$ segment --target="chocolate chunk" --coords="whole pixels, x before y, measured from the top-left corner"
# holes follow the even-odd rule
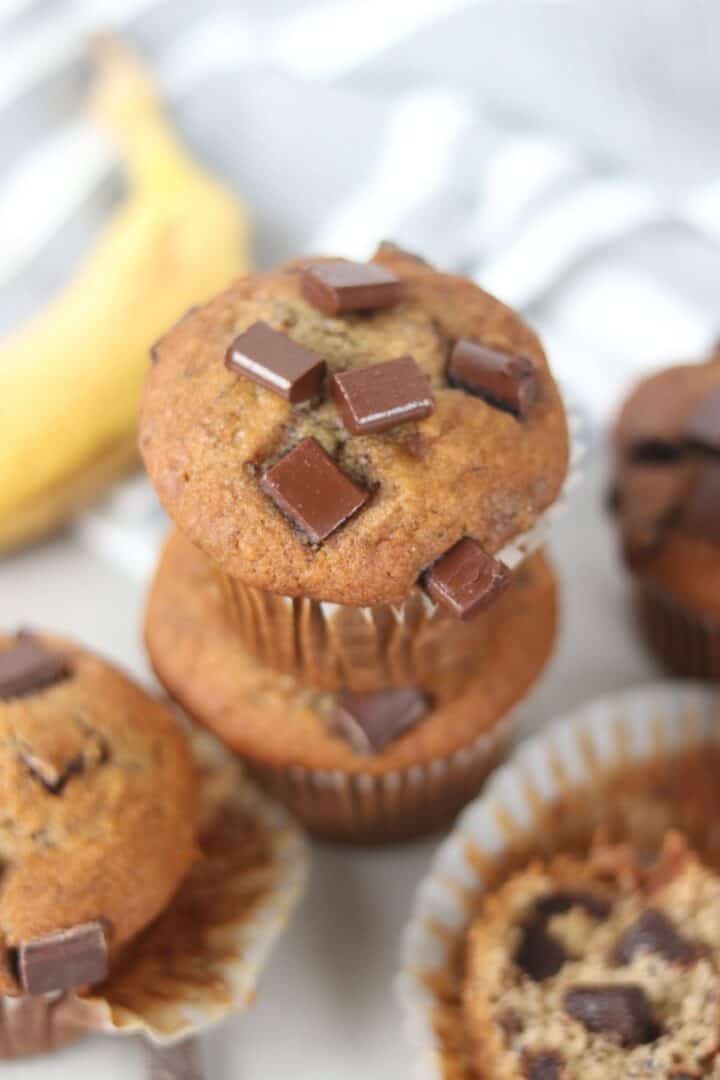
[[[448,374],[451,383],[481,397],[489,403],[523,420],[537,397],[538,387],[534,364],[527,358],[498,351],[466,339],[461,339],[455,343],[450,356]]]
[[[423,693],[411,688],[361,694],[345,691],[338,694],[333,720],[333,730],[347,741],[353,749],[360,753],[370,754],[379,752],[401,735],[417,725],[427,713],[429,706],[428,698]]]
[[[686,449],[679,443],[675,443],[658,438],[646,439],[648,440],[634,442],[627,448],[627,457],[631,463],[641,465],[652,465],[675,464],[686,456]]]
[[[610,984],[576,986],[567,990],[564,996],[565,1011],[592,1033],[601,1034],[622,1047],[632,1047],[654,1041],[659,1035],[658,1025],[654,1021],[650,1002],[640,986],[632,984]]]
[[[325,361],[316,353],[299,345],[284,334],[259,320],[232,342],[227,351],[225,361],[227,367],[279,395],[294,404],[307,401],[318,395],[325,371]]]
[[[343,372],[333,376],[331,382],[332,395],[345,426],[352,434],[359,435],[380,432],[404,422],[425,418],[434,411],[435,404],[430,384],[412,356],[407,355],[397,359]]]
[[[545,917],[533,917],[523,928],[520,943],[514,958],[516,965],[533,981],[540,982],[557,974],[568,960],[568,955],[563,945],[547,932]]]
[[[432,266],[428,261],[421,256],[404,248],[390,240],[383,240],[379,245],[375,255],[381,255],[386,254],[403,258],[409,260],[426,267]]]
[[[670,921],[661,911],[654,909],[647,909],[637,920],[619,939],[613,951],[613,961],[620,965],[629,964],[637,953],[653,953],[661,955],[671,963],[681,965],[688,965],[694,963],[701,953],[697,946],[682,936]]]
[[[720,387],[710,392],[691,413],[685,424],[683,434],[689,443],[704,450],[716,453],[720,452]]]
[[[523,1072],[527,1080],[561,1080],[562,1059],[555,1051],[542,1051],[532,1054],[526,1053],[523,1058]]]
[[[470,619],[490,605],[511,583],[511,573],[503,563],[486,554],[480,545],[473,539],[466,537],[461,540],[435,562],[423,576],[422,585],[432,599],[448,608],[457,617],[463,620]]]
[[[608,901],[588,891],[582,890],[562,890],[548,895],[540,899],[535,906],[535,911],[537,915],[547,920],[553,916],[566,913],[574,907],[582,908],[587,914],[599,921],[606,919],[612,907]]]
[[[378,263],[358,263],[345,260],[333,260],[322,263],[313,264],[302,271],[301,286],[304,297],[307,301],[326,315],[335,315],[353,311],[383,308],[396,304],[401,299],[402,285],[398,278]]]
[[[89,922],[75,927],[21,943],[18,949],[18,968],[21,985],[28,994],[35,995],[93,985],[101,981],[107,976],[108,964],[108,953],[104,925],[100,922]]]
[[[263,474],[260,481],[262,489],[285,514],[315,543],[323,541],[359,510],[369,498],[369,493],[356,485],[335,463],[314,438],[307,437]]]
[[[199,1045],[197,1039],[187,1039],[181,1043],[170,1046],[159,1046],[144,1040],[147,1080],[203,1080],[203,1073],[200,1062]]]
[[[679,525],[685,532],[712,543],[720,543],[720,461],[707,461],[700,466],[691,483],[679,518]]]
[[[629,466],[624,469],[620,491],[620,524],[626,560],[633,567],[640,565],[656,552],[664,537],[667,530],[675,521],[685,498],[690,476],[689,465],[682,464],[677,466],[659,465]]]
[[[29,633],[21,632],[16,636],[15,643],[8,649],[0,653],[0,700],[8,700],[29,695],[67,678],[69,674],[67,662],[63,656],[48,649],[37,639]]]
[[[26,751],[21,751],[19,756],[29,770],[51,794],[59,795],[72,776],[80,774],[84,768],[84,760],[82,756],[78,756],[66,763],[61,769],[57,769],[54,764]]]

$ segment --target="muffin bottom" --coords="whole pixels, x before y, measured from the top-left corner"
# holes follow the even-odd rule
[[[502,600],[507,610],[497,637],[483,655],[482,670],[472,674],[460,694],[446,699],[440,693],[432,710],[419,724],[377,755],[359,755],[329,729],[334,696],[303,689],[295,680],[258,664],[240,645],[218,574],[208,559],[181,537],[173,534],[163,554],[151,594],[146,625],[146,640],[153,666],[167,689],[189,712],[245,758],[259,779],[315,833],[333,839],[378,843],[423,834],[449,819],[478,789],[504,747],[510,728],[509,715],[541,672],[552,648],[557,618],[557,601],[554,577],[544,556],[536,555],[527,562],[511,603],[510,590]]]
[[[684,606],[663,589],[651,581],[640,581],[636,587],[636,602],[638,618],[648,644],[666,670],[681,677],[711,680],[720,680],[720,619],[706,614],[694,612]]]

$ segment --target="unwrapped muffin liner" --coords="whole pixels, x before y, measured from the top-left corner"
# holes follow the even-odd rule
[[[697,679],[720,680],[720,619],[687,609],[670,595],[651,581],[639,581],[636,587],[636,599],[638,615],[647,641],[662,664],[671,674]]]
[[[396,983],[418,1078],[425,1080],[477,1080],[463,1021],[461,1002],[464,948],[467,931],[486,894],[537,855],[547,857],[559,851],[586,852],[600,826],[610,841],[630,841],[642,852],[655,853],[668,829],[681,829],[704,860],[720,870],[720,699],[705,686],[669,682],[620,693],[588,704],[521,745],[507,763],[489,781],[480,797],[465,810],[452,833],[438,850],[430,871],[417,892],[412,915],[403,937],[401,970]]]
[[[230,1013],[246,1008],[251,1003],[257,980],[272,947],[288,921],[305,887],[307,852],[303,836],[287,815],[250,781],[241,765],[210,736],[200,732],[192,734],[201,774],[202,806],[199,836],[202,853],[165,912],[134,941],[114,963],[108,981],[86,993],[0,999],[0,1060],[53,1050],[91,1031],[115,1035],[141,1034],[154,1043],[170,1045],[200,1033]]]
[[[403,603],[373,607],[355,607],[267,593],[221,573],[221,580],[228,609],[244,647],[266,666],[291,675],[310,687],[331,691],[342,688],[358,692],[369,692],[397,686],[444,684],[451,691],[461,686],[483,643],[483,619],[492,620],[492,609],[470,623],[462,623],[435,603],[420,587],[414,588]],[[504,547],[496,556],[513,571],[547,542],[558,518],[566,511],[571,491],[580,482],[581,466],[589,444],[588,422],[579,407],[569,406],[570,458],[568,473],[558,500],[539,517],[534,526]]]

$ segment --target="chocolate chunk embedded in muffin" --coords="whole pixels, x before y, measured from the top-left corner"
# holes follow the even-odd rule
[[[102,981],[120,949],[163,910],[192,863],[196,850],[196,775],[190,751],[171,714],[103,660],[61,637],[26,633],[0,637],[0,994],[13,996],[66,990]]]
[[[696,859],[678,834],[668,835],[658,863],[648,870],[627,847],[596,847],[586,859],[562,856],[547,864],[537,863],[510,879],[499,891],[489,897],[471,932],[464,1009],[479,1074],[497,1080],[556,1077],[560,1080],[676,1079],[680,1076],[720,1077],[720,879]],[[527,935],[535,936],[532,964],[528,964]]]
[[[282,594],[359,606],[401,603],[427,569],[465,537],[478,545],[490,560],[514,537],[528,529],[557,498],[568,466],[568,433],[563,406],[537,337],[514,313],[467,280],[442,273],[394,249],[383,247],[369,265],[315,259],[244,278],[176,326],[158,346],[159,362],[150,373],[142,411],[141,449],[158,495],[182,531],[229,575],[250,586]],[[318,525],[305,514],[308,490],[280,493],[272,477],[310,447],[344,492]],[[270,344],[257,341],[259,323]],[[285,338],[280,352],[275,334]]]

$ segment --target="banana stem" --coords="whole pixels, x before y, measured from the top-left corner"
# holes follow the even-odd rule
[[[160,100],[140,61],[129,48],[116,38],[104,36],[94,39],[92,51],[97,65],[97,75],[90,106],[92,115],[108,132],[117,144],[123,158],[130,187],[165,191],[186,181],[188,173],[196,171],[190,159],[174,136],[166,120]]]

